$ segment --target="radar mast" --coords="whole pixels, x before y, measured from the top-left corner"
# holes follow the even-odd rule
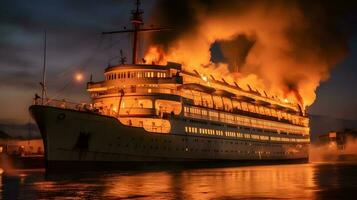
[[[144,24],[143,19],[143,13],[144,13],[140,8],[141,3],[140,0],[136,0],[136,9],[131,11],[132,16],[131,19],[132,29],[127,30],[124,26],[123,30],[114,31],[104,32],[101,34],[106,34],[125,33],[132,33],[133,35],[132,48],[132,64],[137,64],[138,41],[138,37],[140,32],[152,32],[169,30],[171,29],[163,28],[142,28],[140,27]]]

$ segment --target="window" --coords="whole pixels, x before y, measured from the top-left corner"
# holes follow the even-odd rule
[[[242,133],[238,133],[237,131],[236,136],[242,138],[243,136],[243,134]]]
[[[139,100],[138,101],[139,107],[142,108],[153,108],[153,103],[151,99],[141,99]]]
[[[256,139],[259,140],[259,135],[253,135],[252,133],[251,137],[252,139]]]

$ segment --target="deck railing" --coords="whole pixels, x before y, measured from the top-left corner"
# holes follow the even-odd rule
[[[91,112],[103,115],[117,117],[140,116],[152,116],[156,115],[156,110],[151,108],[121,108],[120,111],[119,116],[117,112],[111,109],[103,109],[99,110],[98,108],[94,108],[91,104],[70,102],[64,99],[63,100],[49,99],[44,99],[42,104],[42,99],[38,98],[39,99],[34,99],[33,105],[43,105],[53,107],[72,110],[83,111]]]
[[[107,112],[103,110],[99,110],[92,107],[91,104],[79,103],[70,102],[63,99],[64,100],[48,99],[44,99],[36,98],[38,99],[34,99],[33,105],[41,105],[59,108],[74,110],[80,111],[84,111],[96,113],[103,115],[115,117],[117,118],[119,113],[115,112]],[[169,125],[165,125],[157,126],[159,125],[137,124],[133,124],[132,120],[127,121],[123,121],[121,120],[121,123],[131,126],[140,127],[144,128],[145,130],[149,132],[164,133],[169,133],[171,127]],[[130,116],[130,114],[137,115],[148,115],[152,116],[155,115],[156,110],[154,109],[142,108],[138,109],[124,109],[120,110],[120,117],[125,117]]]
[[[83,111],[100,112],[98,110],[94,109],[91,105],[91,104],[82,103],[78,103],[70,102],[64,99],[63,100],[51,99],[45,98],[47,99],[36,98],[38,99],[34,99],[33,104],[36,105],[41,105],[59,108],[68,109],[74,110]]]

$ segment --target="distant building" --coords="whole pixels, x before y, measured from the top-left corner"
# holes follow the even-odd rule
[[[1,154],[5,153],[9,155],[17,155],[21,156],[32,155],[43,155],[44,153],[44,149],[42,139],[34,139],[26,140],[11,138],[13,139],[0,139],[0,152]]]
[[[346,129],[342,131],[331,131],[326,134],[320,135],[319,138],[319,142],[324,144],[329,143],[335,143],[339,150],[340,149],[344,149],[346,144],[347,143],[349,139],[357,139],[357,130],[347,129]]]
[[[312,143],[319,143],[320,141],[319,135],[326,135],[326,133],[328,133],[332,131],[337,132],[345,131],[347,129],[353,130],[357,130],[357,120],[339,119],[331,117],[325,116],[313,115],[309,115],[310,121],[310,125],[311,139]]]

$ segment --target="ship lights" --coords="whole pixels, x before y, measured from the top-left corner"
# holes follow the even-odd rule
[[[201,79],[205,82],[206,82],[208,86],[210,86],[210,82],[208,81],[208,77],[202,74],[200,74]]]
[[[206,76],[202,75],[201,74],[201,79],[206,82],[208,81],[208,78]]]

